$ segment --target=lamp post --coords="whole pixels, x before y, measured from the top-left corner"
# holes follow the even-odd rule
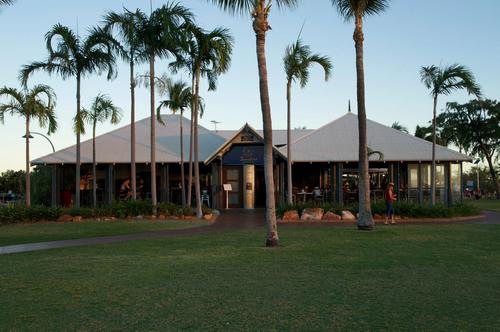
[[[57,206],[56,185],[56,179],[57,173],[56,166],[55,163],[52,167],[51,192],[51,203],[52,207],[56,207]],[[32,131],[29,132],[29,137],[27,138],[31,139],[35,137],[32,136],[33,134],[38,135],[46,139],[50,144],[53,151],[53,153],[55,153],[55,149],[53,144],[51,140],[45,135],[41,133]],[[26,138],[26,134],[21,137]]]
[[[476,168],[477,182],[477,187],[476,185],[477,195],[481,195],[480,194],[480,187],[479,180],[480,182],[479,171],[479,165],[480,159],[478,159],[474,161],[475,166],[476,164],[477,170]],[[476,196],[478,197],[480,196]]]

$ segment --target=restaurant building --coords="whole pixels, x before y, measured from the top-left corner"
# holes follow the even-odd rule
[[[297,201],[315,200],[340,204],[355,202],[357,198],[358,168],[358,131],[357,114],[347,113],[339,118],[317,129],[296,129],[292,130],[293,199]],[[209,130],[199,125],[199,152],[201,185],[204,203],[215,208],[260,208],[265,206],[263,142],[262,132],[245,123],[239,130]],[[427,141],[367,119],[368,148],[371,152],[369,169],[372,200],[382,200],[386,184],[393,181],[399,200],[421,203],[430,201],[430,191],[432,144]],[[104,203],[125,198],[126,194],[120,189],[125,181],[130,178],[130,124],[102,135],[96,138],[97,182],[98,201]],[[190,120],[176,115],[162,115],[164,125],[157,123],[156,136],[157,197],[159,202],[181,203],[181,186],[187,186],[187,175],[184,184],[181,183],[180,138],[180,121],[186,129],[190,127]],[[445,147],[436,145],[436,202],[447,204],[462,200],[462,163],[471,161],[470,157]],[[32,165],[53,165],[56,169],[55,178],[52,182],[53,204],[68,206],[72,204],[74,199],[76,147],[72,146],[32,161]],[[147,118],[136,122],[136,150],[138,197],[145,199],[150,198],[150,133],[149,126],[151,121]],[[277,203],[284,204],[286,197],[286,159],[287,153],[286,130],[273,130],[274,183]],[[92,177],[92,140],[81,142],[82,173],[80,186],[82,205],[91,205]],[[184,172],[188,175],[189,134],[184,130]],[[223,184],[230,185],[231,190],[226,193]]]

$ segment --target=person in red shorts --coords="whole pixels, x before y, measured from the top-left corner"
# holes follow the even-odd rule
[[[395,224],[394,217],[394,213],[393,202],[397,199],[395,194],[394,193],[394,185],[391,181],[391,183],[389,183],[385,193],[386,211],[386,216],[384,224],[388,225],[389,217],[391,220],[391,224]]]

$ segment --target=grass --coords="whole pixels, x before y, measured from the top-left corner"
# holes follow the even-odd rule
[[[185,228],[207,225],[210,223],[203,221],[159,221],[137,220],[94,221],[87,221],[71,223],[48,222],[44,223],[0,225],[0,246],[48,241],[73,239],[103,236],[139,233],[149,231]]]
[[[153,330],[162,331],[185,330],[268,331],[311,330],[500,330],[500,241],[500,225],[410,225],[378,228],[373,232],[358,232],[352,227],[330,227],[326,225],[281,227],[282,248],[267,249],[263,246],[264,228],[193,236],[44,251],[0,256],[0,325],[2,330]]]
[[[473,205],[482,210],[488,210],[493,211],[500,212],[500,200],[492,199],[482,199],[478,200],[472,199],[469,202]]]

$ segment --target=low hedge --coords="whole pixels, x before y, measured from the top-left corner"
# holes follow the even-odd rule
[[[403,217],[422,218],[443,218],[478,215],[481,211],[471,204],[463,203],[455,204],[450,206],[440,205],[430,206],[413,203],[397,202],[394,205],[395,214]],[[300,216],[305,208],[322,208],[325,212],[330,211],[340,215],[342,211],[348,210],[355,215],[358,213],[358,205],[352,205],[344,206],[332,204],[319,204],[310,202],[312,203],[287,205],[277,209],[277,216],[281,219],[286,211],[297,210]],[[372,204],[372,213],[374,214],[385,215],[386,210],[385,203],[380,202]]]
[[[81,216],[85,218],[110,217],[124,218],[142,215],[151,215],[155,214],[154,207],[150,201],[118,201],[111,204],[101,205],[95,208],[84,207],[78,208],[56,208],[44,206],[32,206],[28,208],[23,206],[17,205],[10,207],[0,208],[0,224],[7,224],[21,222],[56,221],[61,215]],[[170,203],[161,203],[156,206],[156,214],[168,216],[191,216],[195,214],[191,207],[184,207]],[[202,209],[204,214],[211,213],[211,209],[205,206]]]

